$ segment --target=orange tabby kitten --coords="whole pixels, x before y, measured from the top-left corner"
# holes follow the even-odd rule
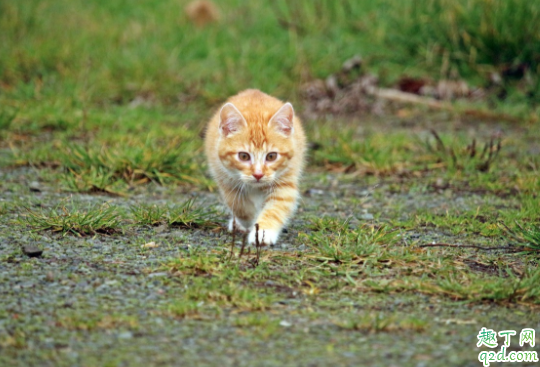
[[[205,149],[211,173],[217,183],[221,194],[232,213],[232,217],[229,223],[229,230],[233,230],[233,220],[236,228],[242,231],[249,231],[248,242],[254,245],[256,233],[254,225],[259,223],[259,243],[275,244],[282,229],[296,208],[299,195],[298,182],[303,168],[306,145],[306,140],[300,121],[295,115],[291,104],[282,102],[257,90],[246,90],[232,97],[209,122],[205,138]]]

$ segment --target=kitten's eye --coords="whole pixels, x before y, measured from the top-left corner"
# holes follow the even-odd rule
[[[277,158],[277,153],[275,152],[270,152],[272,153],[268,153],[266,157],[266,161],[267,161],[271,162],[276,160]]]
[[[246,152],[240,152],[239,151],[238,156],[240,160],[245,162],[250,161],[250,154]]]

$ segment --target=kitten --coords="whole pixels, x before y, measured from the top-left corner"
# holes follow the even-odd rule
[[[257,90],[246,90],[232,97],[209,122],[205,137],[205,149],[211,174],[218,184],[219,190],[232,215],[229,225],[230,232],[234,227],[242,231],[249,231],[248,240],[249,244],[254,244],[256,235],[255,224],[259,224],[259,243],[271,245],[275,244],[282,229],[296,208],[299,196],[298,183],[304,164],[306,140],[299,118],[295,116],[292,105],[281,101]]]

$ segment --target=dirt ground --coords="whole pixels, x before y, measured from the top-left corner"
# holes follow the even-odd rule
[[[479,366],[477,336],[482,327],[496,330],[540,328],[540,315],[536,307],[518,302],[470,301],[430,293],[358,290],[327,292],[319,297],[291,289],[276,291],[271,305],[261,312],[225,306],[189,317],[177,317],[165,311],[185,294],[187,286],[181,275],[175,274],[165,265],[173,259],[188,256],[193,249],[222,250],[229,247],[230,235],[221,229],[183,229],[165,225],[152,227],[127,223],[120,233],[109,235],[77,236],[34,230],[19,220],[25,213],[24,207],[39,210],[54,207],[64,200],[81,206],[106,203],[123,211],[139,203],[162,205],[181,203],[192,197],[202,206],[223,210],[216,193],[173,186],[147,185],[126,197],[64,192],[44,178],[39,168],[22,167],[1,170],[0,178],[4,211],[0,218],[0,365],[5,366],[293,366]],[[505,210],[521,205],[517,196],[448,185],[431,177],[402,176],[378,177],[373,175],[340,173],[309,167],[303,181],[303,198],[298,211],[278,245],[266,251],[302,254],[310,246],[306,241],[314,218],[350,218],[349,228],[386,224],[401,229],[396,245],[409,252],[423,244],[444,243],[460,245],[500,246],[509,244],[505,236],[487,236],[472,230],[458,231],[430,224],[401,225],[420,211],[443,214],[449,212],[463,213],[485,207]],[[448,127],[441,123],[435,128],[449,132],[460,130],[481,138],[502,130],[508,140],[529,141],[522,146],[533,154],[539,145],[530,138],[530,129],[499,124],[472,125],[465,122]],[[421,125],[404,122],[375,122],[363,128],[398,131],[417,136],[433,128],[428,121]],[[504,277],[499,271],[501,262],[520,260],[492,250],[491,265],[471,260],[469,272]],[[377,321],[414,319],[417,327],[379,326]],[[30,259],[21,249],[30,243],[44,250],[42,256]],[[261,288],[278,288],[279,279],[269,273],[267,282],[256,285]],[[341,322],[345,319],[368,320],[370,327],[357,327]],[[455,256],[466,254],[473,260],[480,250],[462,248]],[[430,250],[434,258],[451,250],[434,248]],[[158,243],[158,247],[143,247],[150,242]],[[511,349],[519,348],[514,340]]]

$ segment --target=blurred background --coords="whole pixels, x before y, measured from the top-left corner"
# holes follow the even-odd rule
[[[518,114],[537,109],[540,98],[539,70],[540,54],[540,3],[536,1],[506,0],[418,0],[388,1],[272,0],[252,2],[235,0],[210,1],[154,0],[129,1],[125,0],[1,0],[0,8],[0,92],[17,98],[64,98],[73,103],[112,104],[141,103],[172,106],[183,109],[192,101],[212,106],[240,90],[251,86],[286,99],[297,99],[304,83],[336,73],[345,61],[357,55],[362,57],[364,70],[377,76],[381,86],[403,85],[402,90],[418,92],[420,83],[437,86],[438,80],[466,80],[468,91],[483,88],[473,97],[490,108],[507,109]]]

